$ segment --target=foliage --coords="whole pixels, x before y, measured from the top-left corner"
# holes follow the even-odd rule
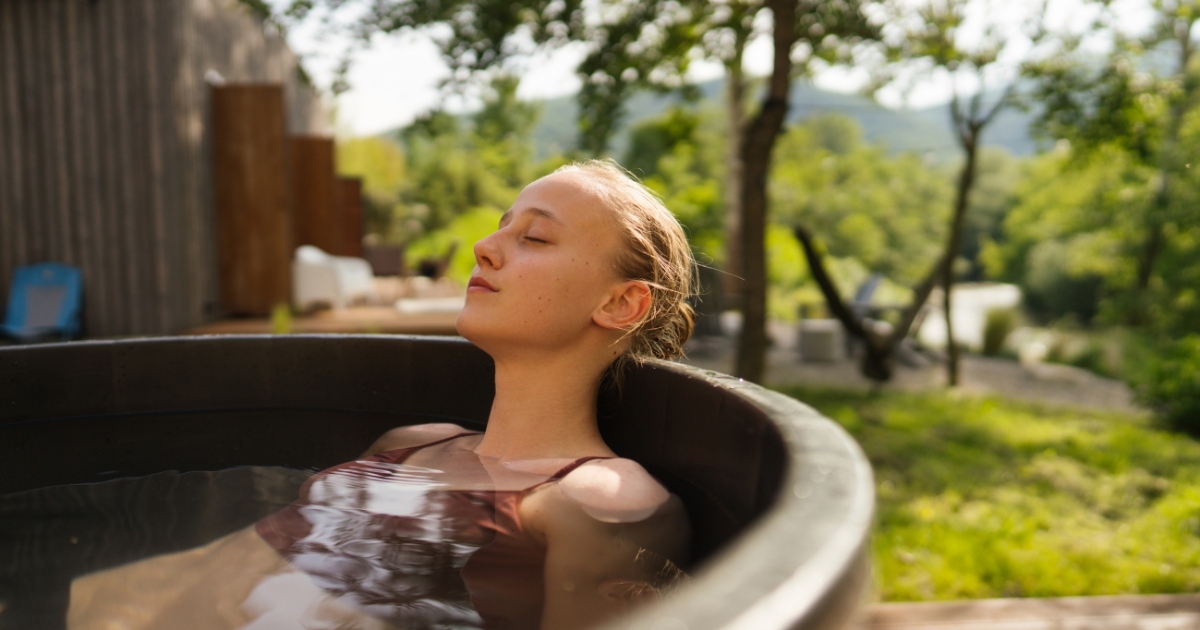
[[[838,257],[854,257],[869,269],[903,284],[915,284],[938,259],[953,191],[946,177],[924,166],[916,156],[908,154],[890,157],[880,148],[862,144],[860,127],[850,119],[836,114],[809,118],[792,127],[779,141],[770,187],[776,220],[788,224],[802,222],[817,234],[829,252]]]
[[[1192,334],[1177,340],[1160,342],[1155,352],[1146,354],[1143,358],[1143,365],[1133,379],[1141,401],[1160,413],[1163,419],[1174,428],[1194,434],[1200,434],[1200,334]]]
[[[357,177],[362,179],[362,185],[365,232],[388,237],[392,232],[393,221],[404,219],[404,209],[399,207],[402,195],[406,192],[406,159],[399,146],[389,140],[378,137],[361,137],[337,141],[336,158],[339,175],[346,177]]]
[[[1025,179],[1017,188],[1014,207],[1003,221],[1002,237],[984,242],[980,256],[990,276],[1018,283],[1025,289],[1028,307],[1045,322],[1073,314],[1086,324],[1096,317],[1103,323],[1136,325],[1156,334],[1174,335],[1200,330],[1200,303],[1195,288],[1200,282],[1200,225],[1192,209],[1200,199],[1194,199],[1200,180],[1190,166],[1177,176],[1171,219],[1156,224],[1163,234],[1154,268],[1145,287],[1139,288],[1147,241],[1155,227],[1147,222],[1147,215],[1158,202],[1161,176],[1156,167],[1144,164],[1116,143],[1093,148],[1087,153],[1065,148],[1035,159],[1025,168]],[[1200,132],[1200,115],[1191,115],[1178,143],[1190,151],[1200,150],[1200,133],[1192,135],[1193,126]]]
[[[694,143],[701,116],[693,109],[675,105],[662,115],[642,121],[632,127],[629,134],[629,144],[622,160],[624,167],[639,177],[645,178],[657,174],[659,160],[671,153],[680,145]]]
[[[983,335],[983,342],[982,353],[987,356],[998,356],[1004,348],[1004,344],[1008,337],[1016,327],[1018,320],[1018,312],[1014,309],[993,309],[986,313]]]
[[[1023,163],[1000,147],[983,146],[979,152],[976,181],[972,188],[969,201],[970,211],[965,220],[962,247],[959,256],[967,267],[959,276],[964,280],[978,281],[986,278],[986,269],[980,261],[980,253],[984,246],[1001,238],[1003,222],[1014,203],[1014,194],[1024,174]]]
[[[502,75],[493,80],[483,98],[483,107],[472,117],[476,148],[481,154],[481,160],[492,170],[503,177],[506,185],[511,188],[518,188],[529,182],[533,154],[532,135],[541,111],[540,104],[518,100],[516,93],[520,79],[507,75]]]
[[[271,330],[272,334],[287,334],[291,332],[292,324],[292,314],[290,305],[286,303],[279,303],[272,308],[270,320]]]
[[[482,206],[506,208],[516,196],[516,190],[502,175],[489,167],[492,160],[497,159],[495,152],[478,150],[477,144],[470,133],[460,128],[453,118],[445,114],[436,113],[404,130],[402,138],[410,166],[410,194],[407,199],[410,209],[410,215],[420,221],[424,230],[436,230],[445,226],[457,215],[471,208]]]
[[[1101,13],[1103,27],[1095,35],[1103,36],[1108,52],[1097,61],[1093,47],[1076,47],[1040,65],[1041,83],[1035,95],[1043,104],[1038,129],[1046,137],[1070,142],[1075,162],[1090,170],[1097,155],[1120,157],[1129,192],[1116,224],[1121,228],[1109,239],[1117,243],[1124,268],[1120,277],[1104,276],[1108,297],[1104,306],[1109,318],[1163,335],[1200,331],[1196,318],[1200,310],[1194,287],[1200,273],[1196,255],[1200,226],[1195,208],[1198,202],[1197,176],[1190,163],[1200,144],[1200,60],[1196,56],[1195,25],[1200,16],[1194,4],[1168,1],[1149,4],[1150,27],[1135,34],[1112,8]]]
[[[410,267],[415,269],[421,260],[429,258],[442,258],[451,247],[455,247],[455,252],[446,271],[446,275],[465,286],[475,265],[473,247],[476,242],[493,233],[497,228],[502,212],[498,209],[487,207],[478,207],[454,217],[444,228],[429,232],[409,244],[405,252]]]
[[[1037,157],[1024,167],[1024,180],[1016,187],[1014,208],[1004,218],[1001,238],[984,241],[980,257],[990,277],[1019,284],[1024,289],[1027,307],[1045,322],[1072,315],[1087,324],[1100,312],[1117,309],[1108,299],[1133,285],[1135,272],[1137,235],[1142,233],[1135,216],[1128,212],[1130,205],[1149,195],[1149,174],[1133,165],[1122,152],[1110,149],[1097,153],[1094,158],[1081,163],[1069,149]]]
[[[677,217],[685,229],[698,260],[704,264],[720,264],[724,251],[723,221],[725,209],[723,195],[721,153],[724,141],[723,128],[719,112],[709,108],[693,111],[675,107],[659,116],[642,122],[632,130],[630,148],[623,163],[636,176],[641,176],[645,184],[661,196],[664,203]]]
[[[871,460],[877,479],[877,529],[872,543],[880,594],[885,601],[939,600],[1015,596],[1035,597],[1196,591],[1200,584],[1200,446],[1190,437],[1157,429],[1146,416],[1065,408],[1052,408],[949,394],[878,394],[788,389],[787,393],[817,408],[852,432]]]

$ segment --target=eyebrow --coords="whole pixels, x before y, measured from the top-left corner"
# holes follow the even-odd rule
[[[544,218],[560,225],[565,225],[562,220],[549,211],[535,207],[531,207],[524,210],[523,212],[531,213],[539,217]],[[499,221],[499,225],[504,225],[513,216],[513,211],[509,210],[504,213]]]

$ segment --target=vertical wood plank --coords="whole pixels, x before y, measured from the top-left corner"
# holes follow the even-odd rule
[[[0,299],[7,305],[10,279],[17,260],[15,249],[17,240],[15,216],[19,195],[21,157],[16,140],[15,126],[19,121],[19,110],[15,102],[17,90],[14,84],[16,73],[15,69],[16,59],[14,30],[16,23],[14,2],[0,2]]]
[[[292,163],[291,168],[297,245],[313,245],[327,252],[334,253],[341,251],[345,242],[343,225],[338,216],[337,201],[337,185],[333,138],[313,136],[293,136],[290,143]]]
[[[229,85],[212,89],[213,135],[222,306],[229,313],[266,315],[275,304],[290,302],[291,287],[292,223],[288,205],[286,158],[286,121],[281,87],[260,85]]]
[[[151,35],[143,39],[145,48],[145,97],[148,105],[147,118],[145,122],[148,185],[146,206],[148,210],[147,225],[148,247],[146,253],[147,267],[152,273],[146,293],[153,296],[154,316],[157,329],[166,330],[171,328],[171,318],[168,301],[168,249],[164,203],[163,150],[162,122],[164,101],[159,82],[159,58],[165,52],[160,44],[163,31],[157,17],[156,0],[141,0],[142,20]]]
[[[358,178],[338,178],[339,192],[338,204],[339,220],[342,224],[344,241],[339,255],[358,257],[363,257],[362,244],[363,231],[362,218],[362,201],[361,196],[362,180]]]
[[[17,210],[18,230],[21,236],[17,244],[19,258],[27,264],[38,261],[43,255],[40,249],[34,208],[44,207],[39,179],[40,171],[36,166],[41,162],[39,136],[41,117],[37,115],[38,99],[35,62],[39,52],[34,41],[37,37],[27,29],[18,29],[17,35],[20,112],[21,123],[17,131],[21,147],[20,151],[27,161],[28,168],[23,169],[23,200]],[[33,23],[36,19],[36,4],[27,0],[17,2],[18,12],[18,23]]]
[[[77,188],[71,185],[70,176],[71,158],[68,143],[67,82],[64,58],[67,2],[46,3],[49,13],[47,23],[50,27],[46,39],[48,51],[47,62],[50,67],[48,93],[50,104],[48,113],[51,117],[50,133],[51,155],[47,180],[51,188],[52,207],[48,209],[47,218],[51,228],[47,233],[50,240],[48,247],[49,257],[55,261],[78,266],[77,247],[74,226],[74,213],[77,203],[75,196]]]

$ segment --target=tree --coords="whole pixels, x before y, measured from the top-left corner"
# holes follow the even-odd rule
[[[943,306],[947,338],[947,384],[953,386],[958,385],[960,350],[953,333],[952,298],[956,272],[955,265],[962,248],[972,190],[977,180],[981,134],[1003,109],[1014,105],[1017,77],[1010,77],[1007,85],[992,103],[986,103],[986,80],[991,70],[1014,63],[1003,58],[1004,54],[1017,45],[1028,45],[1030,50],[1025,57],[1046,52],[1038,49],[1048,35],[1044,24],[1047,1],[1042,0],[1022,26],[1023,39],[999,32],[988,24],[981,41],[972,45],[967,44],[963,35],[967,0],[954,0],[927,4],[920,12],[924,28],[906,38],[908,58],[927,58],[936,66],[950,72],[955,84],[949,108],[956,139],[963,151],[963,164],[959,173],[953,213],[940,272],[943,291]],[[960,90],[960,76],[966,74],[974,78],[975,92],[965,97]]]
[[[756,14],[766,8],[772,16],[773,67],[756,113],[742,127],[745,133],[738,146],[742,170],[739,188],[742,268],[744,277],[742,335],[738,345],[735,373],[751,381],[761,381],[764,372],[766,291],[764,240],[768,201],[766,189],[772,149],[786,118],[791,80],[819,63],[841,63],[852,57],[857,43],[878,38],[878,26],[865,16],[865,0],[776,0],[716,3],[703,0],[655,0],[603,3],[598,11],[578,0],[531,0],[520,4],[504,0],[371,0],[351,27],[359,42],[369,42],[372,37],[440,25],[450,32],[438,42],[455,80],[462,82],[497,69],[522,50],[524,38],[536,45],[554,45],[572,41],[586,42],[591,50],[577,69],[584,83],[579,95],[581,148],[592,155],[604,154],[610,136],[623,116],[625,99],[634,91],[648,87],[682,88],[690,59],[706,54],[704,35],[735,23],[748,28]],[[301,19],[318,5],[337,10],[346,0],[295,0],[288,14]]]
[[[867,145],[861,139],[862,132],[856,121],[835,113],[803,119],[790,127],[777,145],[770,187],[774,222],[786,226],[801,224],[818,236],[823,249],[839,257],[852,257],[866,268],[904,286],[916,285],[937,260],[950,209],[952,188],[942,172],[924,165],[919,157],[910,153],[889,156],[882,147]]]
[[[1051,138],[1068,140],[1081,162],[1116,148],[1131,157],[1131,167],[1152,170],[1151,192],[1126,208],[1136,213],[1139,224],[1129,233],[1136,270],[1132,286],[1127,288],[1121,318],[1126,324],[1170,328],[1174,313],[1161,307],[1187,289],[1192,274],[1178,272],[1193,267],[1177,255],[1179,247],[1186,249],[1197,227],[1194,169],[1190,168],[1195,145],[1187,145],[1196,132],[1188,130],[1200,97],[1200,70],[1197,66],[1195,28],[1200,16],[1200,5],[1189,1],[1156,0],[1151,3],[1153,22],[1145,33],[1128,33],[1118,15],[1106,11],[1100,18],[1110,51],[1099,62],[1079,45],[1069,53],[1047,61],[1038,68],[1043,78],[1038,95],[1046,105],[1038,123],[1042,133]],[[1163,264],[1170,257],[1183,264]]]
[[[954,86],[949,112],[956,139],[963,151],[963,162],[958,173],[955,198],[942,252],[933,268],[913,290],[913,298],[890,331],[881,332],[857,319],[844,302],[822,264],[821,254],[810,231],[799,224],[795,234],[803,246],[814,277],[820,285],[832,312],[850,332],[864,341],[863,374],[875,380],[888,380],[892,374],[891,358],[895,349],[905,337],[932,290],[939,283],[943,289],[943,308],[947,325],[947,381],[952,387],[958,383],[959,349],[954,340],[950,313],[956,262],[962,249],[970,201],[977,178],[981,134],[1003,109],[1014,105],[1016,77],[1011,77],[999,96],[989,100],[985,80],[998,68],[1025,65],[1013,61],[1008,53],[1019,46],[1027,45],[1026,58],[1048,52],[1042,45],[1048,36],[1043,24],[1046,7],[1044,1],[1021,27],[1023,38],[999,32],[990,21],[984,23],[981,36],[969,43],[963,34],[968,5],[967,0],[935,0],[895,16],[892,23],[906,30],[890,52],[890,58],[908,65],[918,63],[950,73]],[[973,92],[964,95],[961,82],[965,75],[974,78]]]
[[[337,168],[341,176],[360,177],[362,181],[365,231],[378,237],[392,237],[394,214],[404,190],[407,172],[405,155],[395,143],[378,137],[344,139],[337,143]]]

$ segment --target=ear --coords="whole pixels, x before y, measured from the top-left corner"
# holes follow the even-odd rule
[[[650,309],[652,299],[649,285],[645,281],[635,280],[630,280],[617,285],[611,290],[606,299],[593,314],[592,319],[597,325],[608,329],[625,330],[640,321]]]

